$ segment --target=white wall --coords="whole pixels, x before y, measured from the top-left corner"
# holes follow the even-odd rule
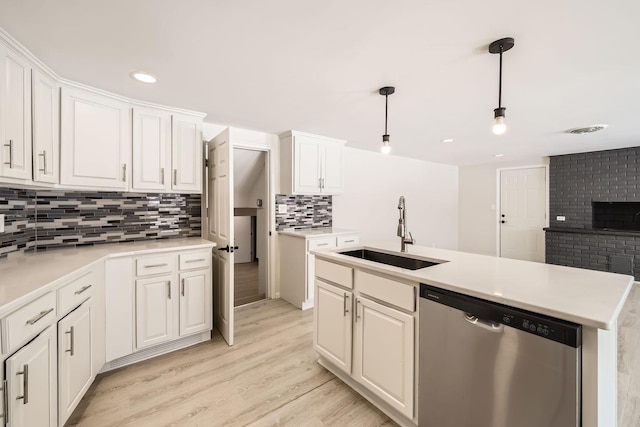
[[[550,163],[548,158],[534,158],[511,162],[497,162],[479,165],[463,166],[459,167],[459,250],[467,252],[497,256],[497,234],[498,220],[496,211],[497,197],[497,171],[501,168],[542,165]]]
[[[399,196],[404,195],[406,200],[408,230],[412,233],[417,245],[452,249],[456,249],[458,244],[458,167],[356,149],[346,147],[344,169],[345,177],[345,194],[333,197],[333,226],[360,230],[363,243],[370,242],[395,241],[400,249],[399,239],[396,235],[399,214],[397,208]]]

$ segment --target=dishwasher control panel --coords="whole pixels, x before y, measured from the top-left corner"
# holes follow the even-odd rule
[[[450,291],[424,284],[420,284],[420,297],[463,311],[467,314],[483,320],[500,323],[506,326],[510,327],[576,348],[581,346],[581,326],[577,324],[560,319],[538,314],[524,310]]]

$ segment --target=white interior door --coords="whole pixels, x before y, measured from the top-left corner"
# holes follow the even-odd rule
[[[541,262],[545,262],[544,241],[544,233],[543,229],[546,225],[546,169],[542,167],[534,167],[521,169],[505,170],[500,171],[500,256],[502,257]]]
[[[207,239],[217,243],[213,256],[214,296],[214,313],[215,325],[229,345],[233,345],[234,315],[233,307],[234,297],[234,223],[233,208],[234,204],[233,195],[233,151],[230,145],[228,129],[209,142],[209,151],[208,155],[209,167],[208,175],[209,179],[208,188],[209,212],[208,216]]]

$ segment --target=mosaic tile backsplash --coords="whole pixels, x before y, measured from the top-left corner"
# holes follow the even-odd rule
[[[276,195],[276,227],[277,231],[328,227],[332,227],[332,196],[310,195],[279,195]],[[283,214],[279,213],[279,205],[287,205],[287,212]]]
[[[62,247],[181,237],[201,236],[201,199],[199,195],[93,192],[41,190],[24,190],[0,188],[0,214],[5,214],[5,233],[0,234],[0,258],[5,257],[11,252],[22,251],[43,250]]]

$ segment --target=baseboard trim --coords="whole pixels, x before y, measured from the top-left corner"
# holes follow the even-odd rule
[[[146,360],[200,343],[211,339],[211,331],[193,335],[177,339],[173,341],[161,344],[156,346],[141,350],[137,352],[114,360],[106,363],[100,371],[99,373],[103,373],[132,364]]]

